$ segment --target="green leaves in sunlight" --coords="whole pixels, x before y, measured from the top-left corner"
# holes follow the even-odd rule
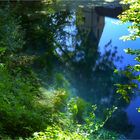
[[[125,49],[124,48],[125,53],[138,56],[140,55],[140,50],[138,49],[136,50],[129,48]]]
[[[117,87],[117,91],[116,92],[122,95],[123,98],[128,102],[130,102],[130,98],[132,93],[137,92],[138,92],[140,79],[140,49],[136,49],[136,50],[128,48],[124,50],[126,54],[132,55],[135,57],[134,59],[136,63],[134,64],[136,65],[128,65],[125,69],[120,71],[116,70],[114,71],[115,73],[124,75],[130,81],[129,84],[121,83],[120,84],[116,84]],[[140,1],[138,0],[121,0],[121,4],[124,4],[124,8],[126,4],[126,9],[118,16],[122,23],[130,22],[132,23],[128,28],[128,29],[130,32],[128,36],[124,36],[120,39],[127,40],[135,40],[138,38],[140,38]],[[139,112],[140,112],[139,108],[138,111]]]
[[[76,132],[71,132],[68,130],[63,130],[61,127],[57,126],[50,126],[44,131],[46,132],[38,132],[34,133],[34,137],[32,138],[27,139],[29,140],[88,140],[83,134]]]
[[[67,105],[68,105],[68,112],[71,114],[69,114],[73,120],[78,121],[78,122],[83,121],[83,117],[85,112],[87,111],[85,111],[87,108],[87,103],[82,99],[78,97],[77,98],[73,98],[69,101]]]
[[[140,108],[137,108],[137,109],[140,114]]]
[[[133,50],[129,48],[124,50],[124,51],[126,51],[124,52],[130,55],[134,55],[135,57],[136,64],[132,66],[130,65],[128,65],[125,69],[120,71],[116,69],[115,71],[114,69],[114,73],[124,75],[128,80],[129,78],[129,84],[115,84],[117,88],[117,91],[116,92],[122,95],[122,96],[127,102],[131,102],[130,101],[131,94],[135,92],[137,88],[138,89],[139,88],[138,84],[140,81],[140,74],[139,76],[140,68],[140,50]]]
[[[91,140],[93,139],[98,140],[103,138],[106,139],[111,139],[113,136],[114,138],[112,139],[116,139],[118,138],[118,134],[112,133],[103,129],[103,127],[106,122],[112,115],[112,114],[117,108],[113,106],[112,108],[108,108],[106,111],[106,118],[104,121],[97,118],[95,114],[96,109],[97,111],[97,107],[96,105],[90,106],[84,101],[81,99],[77,97],[78,98],[71,98],[66,106],[67,111],[59,114],[60,113],[57,114],[59,119],[58,118],[57,124],[54,123],[53,125],[46,127],[48,128],[41,132],[36,132],[32,135],[34,136],[27,139],[28,140],[60,140],[64,139],[75,140]],[[87,106],[85,107],[90,107],[90,111],[87,112],[87,109],[83,109],[83,104]],[[81,123],[79,117],[83,118],[82,119]],[[110,135],[106,135],[106,133],[108,134]],[[80,111],[81,109],[82,111],[82,112]],[[82,106],[78,106],[81,105],[82,105]]]
[[[132,25],[128,27],[130,31],[130,34],[127,36],[122,37],[122,39],[127,40],[134,40],[140,37],[140,27],[139,22],[140,24],[140,17],[139,19],[140,13],[140,1],[138,0],[122,0],[121,3],[124,4],[128,5],[129,3],[129,8],[123,12],[123,13],[118,16],[120,19],[122,23],[128,22],[131,21],[132,23]]]

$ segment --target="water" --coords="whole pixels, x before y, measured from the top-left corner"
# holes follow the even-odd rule
[[[80,6],[80,8],[76,10],[72,9],[71,11],[71,17],[66,20],[70,23],[63,26],[63,31],[68,33],[61,35],[61,31],[58,35],[57,41],[62,45],[63,52],[61,49],[57,49],[57,53],[63,58],[64,57],[67,62],[65,71],[66,75],[72,86],[76,95],[83,98],[89,102],[99,105],[99,109],[102,108],[110,107],[114,105],[118,106],[119,108],[112,118],[107,123],[105,127],[110,130],[123,134],[128,138],[140,138],[140,132],[139,134],[140,126],[140,113],[138,113],[136,109],[140,106],[140,99],[138,96],[132,97],[132,101],[128,105],[123,99],[119,99],[119,95],[116,94],[114,84],[118,82],[129,82],[128,80],[122,77],[116,77],[114,74],[114,69],[124,69],[128,64],[133,65],[137,63],[134,60],[134,56],[130,56],[124,52],[124,49],[129,48],[139,49],[140,39],[133,41],[129,41],[125,42],[119,39],[121,36],[129,34],[127,27],[132,23],[128,23],[123,25],[118,25],[117,22],[120,21],[116,18],[107,17],[100,15],[96,12],[96,8],[84,8]]]
[[[119,69],[123,69],[128,65],[132,65],[136,64],[136,61],[134,61],[134,56],[131,56],[125,53],[124,50],[124,49],[129,48],[135,49],[139,49],[140,39],[138,39],[135,41],[127,41],[125,42],[119,39],[120,37],[124,35],[128,35],[129,33],[127,27],[131,25],[131,23],[129,23],[122,25],[116,25],[115,23],[119,21],[116,19],[108,18],[107,16],[106,21],[106,25],[103,32],[101,40],[99,45],[102,46],[103,46],[105,40],[109,40],[110,39],[112,40],[112,44],[119,46],[118,49],[118,54],[122,56],[123,58],[122,62],[120,63],[115,63],[116,67]],[[127,114],[128,116],[129,122],[131,122],[134,126],[135,127],[133,131],[129,136],[129,138],[138,139],[140,138],[140,132],[139,134],[140,126],[140,113],[137,112],[136,107],[137,109],[140,105],[140,98],[137,94],[137,96],[134,100],[133,98],[131,102],[129,105],[126,109]],[[111,31],[109,35],[108,33],[108,29],[109,31],[111,27]],[[100,50],[102,53],[103,51],[103,49],[101,46]]]

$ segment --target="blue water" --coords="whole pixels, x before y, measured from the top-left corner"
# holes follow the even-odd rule
[[[122,36],[129,35],[129,32],[127,27],[131,25],[131,23],[119,24],[119,20],[117,19],[115,19],[107,17],[105,19],[105,25],[104,30],[102,34],[102,36],[100,40],[99,47],[100,45],[100,50],[101,52],[105,51],[103,49],[104,43],[110,40],[112,40],[112,46],[117,46],[118,52],[119,55],[123,56],[123,62],[121,63],[116,63],[117,68],[122,68],[122,69],[126,66],[130,64],[132,65],[136,64],[136,61],[133,60],[134,56],[129,55],[124,52],[124,49],[130,48],[135,49],[140,49],[140,39],[138,39],[134,41],[123,41],[121,38]]]
[[[127,27],[131,25],[131,23],[121,24],[115,24],[119,22],[119,20],[118,19],[114,19],[106,17],[105,20],[105,25],[104,30],[101,37],[100,42],[99,44],[101,53],[104,53],[104,42],[109,41],[107,40],[112,40],[112,46],[117,46],[118,52],[117,54],[122,56],[123,58],[122,62],[115,62],[116,67],[119,69],[123,69],[128,65],[135,65],[136,63],[135,59],[134,61],[134,56],[129,55],[124,52],[124,49],[129,48],[136,49],[140,49],[140,39],[138,39],[134,41],[124,41],[119,38],[122,36],[130,34]],[[137,94],[137,97],[131,101],[129,106],[126,109],[126,110],[128,117],[130,123],[134,125],[134,129],[132,133],[130,134],[129,138],[131,138],[140,139],[140,112],[139,114],[136,108],[140,107],[140,98]]]
[[[111,58],[107,57],[107,63],[109,63],[110,64],[106,64],[103,61],[103,65],[112,65],[111,62],[118,69],[123,69],[128,65],[135,65],[136,63],[133,56],[125,53],[124,50],[128,48],[139,49],[140,39],[138,39],[134,41],[124,41],[119,38],[123,36],[129,34],[128,27],[132,24],[130,23],[122,24],[118,24],[119,20],[113,18],[105,17],[104,20],[104,25],[102,26],[103,30],[99,39],[98,41],[97,39],[98,48],[95,52],[94,51],[92,55],[96,57],[90,58],[97,62],[93,63],[85,62],[85,64],[89,65],[86,67],[93,67],[93,72],[91,72],[87,70],[88,68],[82,71],[83,67],[77,62],[78,69],[73,70],[75,71],[79,71],[78,73],[79,77],[75,76],[72,78],[74,82],[72,82],[72,84],[77,94],[77,95],[82,97],[88,101],[99,104],[107,106],[107,101],[111,106],[112,99],[111,94],[116,94],[112,92],[114,91],[115,92],[113,88],[113,84],[110,79],[109,76],[111,77],[114,74],[109,74],[108,70],[109,71],[114,69],[110,67],[106,69],[106,66],[102,68],[101,68],[100,72],[96,71],[97,64],[106,56],[108,51],[112,51],[111,52],[110,56],[113,52],[115,52],[115,56]],[[115,129],[118,133],[125,133],[125,129],[126,129],[128,124],[133,125],[133,131],[129,132],[129,134],[125,134],[127,138],[140,138],[140,132],[139,134],[140,126],[140,113],[137,112],[136,108],[140,107],[140,98],[138,95],[134,98],[131,99],[133,100],[129,103],[131,104],[126,104],[124,107],[120,105],[121,107],[124,112],[122,110],[122,114],[127,115],[123,118],[124,117],[118,117],[122,123],[126,120],[128,119],[128,122],[122,126],[124,127],[121,131],[121,126],[116,126],[119,128]],[[64,31],[68,32],[71,35],[65,36],[67,49],[70,52],[75,52],[76,50],[75,41],[80,47],[81,45],[83,40],[77,41],[76,36],[78,33],[78,29],[75,23],[76,17],[76,16],[75,12],[71,21],[71,24],[64,27]],[[87,46],[96,42],[93,37],[89,36],[87,39],[89,42],[89,44],[84,45]],[[76,59],[81,63],[85,56],[84,51],[82,56],[82,54],[79,55],[81,56]],[[98,26],[97,24],[94,28],[94,26],[92,26],[88,29],[95,31]],[[85,77],[84,79],[84,75],[88,76],[88,72],[90,76],[89,78]],[[103,90],[100,89],[100,87],[103,83]],[[104,76],[108,74],[108,77]],[[78,80],[82,80],[79,83]],[[112,130],[112,126],[108,126],[111,128]],[[89,83],[90,81],[91,85],[87,83]],[[107,81],[106,86],[105,85],[105,81],[106,83]],[[100,67],[102,67],[101,63]],[[102,92],[102,94],[98,93]],[[122,124],[118,124],[116,125],[120,125]],[[94,99],[97,98],[97,100]],[[85,24],[84,27],[85,29]],[[111,61],[109,60],[112,59]],[[80,71],[78,70],[81,69]],[[89,90],[88,92],[86,91]],[[139,93],[134,93],[137,94]]]

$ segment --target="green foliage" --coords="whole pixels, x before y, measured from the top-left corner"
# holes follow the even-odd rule
[[[0,111],[1,117],[0,128],[3,133],[7,133],[13,136],[14,135],[20,135],[25,136],[29,134],[30,133],[34,132],[34,130],[38,130],[43,124],[39,118],[41,117],[41,115],[35,106],[36,99],[35,96],[36,96],[38,91],[36,87],[30,82],[32,82],[29,78],[28,80],[26,79],[19,73],[15,76],[10,75],[10,74],[6,68],[5,66],[1,66],[0,69],[0,95]],[[35,119],[39,120],[35,122]]]
[[[63,110],[63,109],[66,105],[66,102],[68,98],[69,94],[67,91],[61,88],[60,88],[56,90],[52,90],[48,91],[47,89],[41,87],[40,89],[41,95],[41,99],[39,99],[39,103],[41,104],[49,107],[52,108],[52,109],[54,113],[58,111]]]
[[[129,48],[125,50],[126,53],[131,55],[135,55],[136,57],[135,56],[135,61],[137,61],[137,64],[133,66],[127,66],[125,70],[119,71],[115,70],[114,72],[117,73],[121,73],[119,74],[125,75],[126,78],[130,80],[129,84],[116,84],[116,85],[118,89],[117,88],[117,93],[121,94],[124,99],[128,102],[130,102],[130,98],[131,94],[135,92],[135,90],[139,88],[140,76],[139,74],[140,70],[140,65],[139,61],[140,61],[139,59],[140,55],[140,51],[138,50],[133,50]]]
[[[53,139],[58,140],[88,140],[85,136],[77,132],[71,132],[67,130],[64,131],[63,129],[57,126],[52,126],[54,127],[48,127],[45,131],[45,132],[34,133],[34,137],[33,138],[29,138],[29,140],[55,140]]]
[[[54,117],[53,119],[57,118],[57,122],[52,125],[53,126],[48,126],[47,129],[42,132],[35,132],[32,138],[29,138],[29,140],[49,140],[54,139],[59,140],[64,139],[75,140],[73,139],[80,140],[104,139],[110,138],[117,139],[119,135],[116,134],[112,132],[113,133],[104,130],[103,127],[106,122],[110,117],[111,117],[112,113],[117,109],[114,107],[107,110],[106,119],[103,121],[96,118],[95,112],[97,108],[96,105],[93,105],[91,109],[93,110],[89,112],[86,111],[88,110],[83,109],[83,106],[85,107],[88,106],[82,99],[78,98],[72,98],[67,105],[66,108],[67,111],[63,113],[57,113]],[[79,122],[79,117],[82,118],[82,122]],[[78,105],[82,105],[82,106],[80,106]],[[83,112],[80,111],[82,110]],[[77,123],[76,121],[77,119]]]
[[[140,114],[140,108],[137,108],[137,109]]]
[[[14,52],[21,49],[22,48],[24,44],[23,37],[23,32],[21,32],[21,26],[19,24],[19,19],[16,19],[12,14],[12,12],[10,12],[8,7],[4,10],[0,9],[0,21],[1,19],[0,26],[0,33],[1,31],[0,38],[0,52],[7,52],[9,53]]]
[[[124,4],[129,4],[129,9],[124,11],[121,15],[119,15],[120,20],[121,18],[122,23],[128,22],[131,21],[132,23],[132,25],[127,28],[130,30],[130,34],[127,36],[122,37],[122,39],[127,40],[135,40],[135,39],[140,37],[140,24],[139,26],[140,20],[140,12],[139,14],[140,8],[140,1],[138,0],[122,0],[121,3]]]
[[[86,116],[85,120],[84,131],[86,131],[86,133],[91,134],[88,136],[93,137],[94,137],[94,139],[98,137],[100,137],[101,134],[104,129],[103,128],[105,124],[110,118],[115,111],[116,111],[117,107],[107,108],[106,110],[106,114],[103,115],[105,115],[105,119],[103,120],[96,117],[95,112],[97,108],[97,106],[95,105],[93,105],[92,108],[93,111],[89,113],[90,114]]]
[[[40,131],[46,128],[48,124],[52,124],[53,120],[53,114],[64,108],[66,97],[67,99],[67,94],[64,90],[60,89],[51,92],[51,97],[48,95],[44,95],[43,91],[39,88],[41,84],[38,80],[37,77],[31,69],[30,63],[29,61],[33,59],[29,57],[21,55],[19,50],[24,46],[23,35],[21,29],[19,25],[19,20],[13,16],[11,11],[9,11],[9,7],[6,9],[0,9],[0,18],[2,22],[0,24],[1,37],[0,42],[0,55],[1,59],[0,68],[0,114],[1,118],[0,125],[0,133],[10,135],[8,136],[14,137],[19,136],[26,137],[30,135],[36,131]],[[47,104],[49,100],[50,104]]]
[[[38,132],[34,133],[33,138],[29,138],[26,140],[55,140],[53,139],[58,140],[91,140],[93,139],[98,140],[102,140],[100,139],[104,140],[108,139],[115,140],[119,139],[120,136],[117,134],[113,132],[104,130],[101,131],[100,134],[96,135],[93,136],[95,137],[86,137],[88,136],[84,133],[78,132],[79,131],[75,132],[71,132],[67,130],[64,131],[63,129],[57,126],[52,126],[54,127],[49,127],[44,131],[46,132]],[[123,139],[125,139],[124,136]]]
[[[128,84],[116,84],[117,88],[118,86],[117,93],[120,93],[124,99],[128,102],[130,102],[130,93],[134,93],[135,89],[139,88],[140,76],[139,74],[140,70],[140,50],[133,50],[129,48],[124,50],[127,54],[133,55],[135,56],[135,60],[137,63],[136,65],[132,66],[127,66],[126,70],[122,71],[121,70],[121,74],[125,75],[130,81],[130,83]],[[130,30],[130,34],[127,36],[123,36],[122,39],[125,40],[137,40],[135,39],[140,38],[140,1],[138,0],[122,0],[121,3],[124,4],[128,4],[129,6],[129,8],[122,13],[119,17],[122,23],[131,22],[132,22],[132,25],[127,28]],[[118,73],[117,69],[115,72]]]
[[[87,103],[82,99],[78,97],[76,98],[70,98],[72,99],[68,102],[67,107],[68,105],[68,110],[70,118],[76,122],[82,122],[83,120],[84,113],[87,112],[84,110],[87,110]]]
[[[67,94],[64,90],[60,89],[51,92],[51,95],[49,95],[50,92],[45,93],[41,90],[40,89],[39,91],[38,84],[32,83],[34,77],[32,74],[32,80],[31,77],[23,77],[21,73],[16,73],[16,75],[12,76],[8,71],[5,66],[1,64],[0,69],[0,92],[1,90],[0,97],[0,113],[1,117],[0,128],[0,132],[3,133],[13,136],[21,136],[26,137],[33,133],[33,132],[45,129],[47,125],[55,122],[55,118],[53,121],[53,116],[51,115],[55,114],[65,107],[65,102],[67,98]]]
[[[64,89],[69,88],[70,84],[66,79],[63,74],[59,73],[56,73],[55,76],[55,84],[54,82],[55,88],[66,88]]]

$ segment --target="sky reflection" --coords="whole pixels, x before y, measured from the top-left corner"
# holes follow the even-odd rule
[[[117,67],[117,68],[122,69],[126,66],[130,64],[132,65],[136,64],[136,61],[134,61],[134,56],[129,55],[124,52],[124,49],[128,48],[139,49],[140,49],[139,43],[140,45],[140,39],[138,39],[135,41],[125,41],[125,42],[119,38],[122,36],[130,34],[129,33],[128,29],[127,28],[127,27],[132,24],[131,23],[127,23],[122,25],[114,24],[116,23],[120,20],[116,19],[115,19],[107,17],[105,19],[105,26],[103,31],[102,36],[99,43],[99,49],[102,54],[104,53],[104,48],[105,42],[109,42],[111,39],[112,43],[111,46],[116,46],[118,51],[118,56],[122,56],[123,57],[123,61],[121,63],[119,62],[115,62],[115,63]]]
[[[102,36],[99,43],[99,52],[100,50],[101,54],[104,54],[105,50],[104,47],[104,43],[109,41],[109,40],[113,41],[111,42],[112,48],[108,48],[111,49],[113,49],[113,46],[116,46],[117,48],[117,55],[123,57],[123,59],[120,63],[119,61],[114,62],[116,66],[118,69],[122,69],[126,67],[128,65],[135,65],[136,63],[135,59],[134,61],[134,56],[129,55],[124,52],[124,49],[129,48],[136,49],[140,49],[139,43],[140,45],[140,39],[138,39],[135,41],[124,41],[119,39],[121,38],[119,37],[130,34],[127,28],[132,23],[127,23],[122,25],[114,24],[116,23],[120,20],[116,19],[114,19],[107,17],[105,19],[105,26],[103,31]],[[139,134],[140,128],[140,112],[139,114],[136,108],[140,107],[140,98],[139,96],[135,98],[131,101],[131,102],[129,106],[127,107],[126,111],[128,115],[128,118],[130,122],[131,123],[135,126],[133,131],[129,138],[131,138],[135,139],[140,138],[140,132]]]

